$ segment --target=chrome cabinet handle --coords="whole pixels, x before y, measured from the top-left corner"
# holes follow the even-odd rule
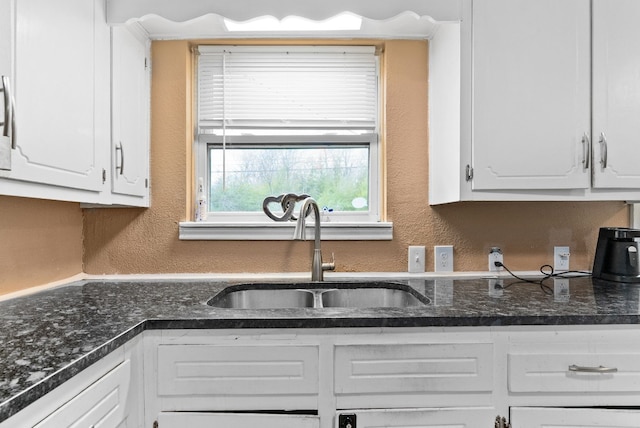
[[[119,171],[119,175],[123,175],[124,171],[124,159],[125,157],[122,143],[120,142],[116,148],[116,154],[119,150],[120,154],[120,163],[119,167],[116,163],[116,171]]]
[[[2,137],[9,137],[10,119],[11,112],[10,107],[10,90],[8,86],[8,77],[3,75],[1,79],[2,83],[2,87],[0,87],[0,91],[3,93],[4,105],[4,111],[3,120],[0,124],[3,128]]]
[[[2,82],[2,86],[0,90],[3,94],[4,104],[4,111],[3,120],[0,124],[3,127],[2,136],[9,137],[11,144],[11,148],[15,150],[15,119],[14,115],[15,109],[13,99],[11,92],[10,82],[8,76],[2,76],[1,80]]]
[[[583,149],[583,161],[582,161],[584,169],[588,169],[590,164],[590,155],[591,145],[589,137],[586,131],[583,135],[582,139]]]
[[[600,163],[603,169],[607,169],[608,159],[608,146],[606,136],[603,131],[601,132],[599,140],[599,142],[601,146],[601,156]]]
[[[618,371],[618,368],[600,366],[594,367],[583,366],[573,365],[568,366],[569,371],[576,372],[600,373],[614,373]]]

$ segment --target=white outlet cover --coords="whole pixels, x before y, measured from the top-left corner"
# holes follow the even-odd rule
[[[497,251],[493,251],[489,253],[488,258],[488,270],[491,271],[501,271],[503,268],[500,266],[495,266],[495,262],[498,262],[503,263],[503,255],[501,252]]]
[[[449,245],[444,246],[434,246],[434,272],[453,272],[453,265],[454,261],[453,250],[453,246]]]
[[[553,264],[554,271],[569,271],[570,262],[570,246],[555,246],[554,249],[554,266]]]

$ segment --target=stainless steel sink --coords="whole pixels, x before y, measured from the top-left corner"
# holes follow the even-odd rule
[[[405,284],[386,282],[312,282],[310,283],[266,283],[244,284],[227,287],[207,302],[208,305],[221,308],[242,309],[327,308],[333,307],[354,308],[399,308],[421,306],[431,303],[429,299]]]
[[[425,304],[407,290],[392,288],[370,288],[351,288],[328,290],[322,294],[322,303],[323,307],[351,307],[362,308],[385,307],[398,307],[421,306]]]
[[[232,291],[221,296],[216,296],[207,303],[210,305],[223,308],[248,309],[296,308],[307,307],[313,307],[314,297],[313,293],[292,289],[274,289],[267,288],[263,289],[243,289]]]

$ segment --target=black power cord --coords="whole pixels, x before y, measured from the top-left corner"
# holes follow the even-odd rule
[[[497,267],[502,267],[514,278],[518,280],[518,282],[514,282],[501,287],[504,289],[520,283],[529,283],[539,285],[545,294],[553,294],[553,290],[543,282],[549,279],[556,278],[564,278],[587,277],[591,276],[591,272],[583,271],[567,271],[555,272],[553,266],[546,264],[541,266],[540,268],[543,278],[538,280],[532,280],[523,278],[513,273],[509,268],[499,261],[495,261],[494,264]]]

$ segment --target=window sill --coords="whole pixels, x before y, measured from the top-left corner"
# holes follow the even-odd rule
[[[295,223],[226,223],[204,222],[179,222],[179,240],[246,240],[250,241],[265,240],[291,240],[293,235]],[[382,240],[392,240],[393,234],[393,222],[363,223],[328,223],[322,223],[321,230],[321,240],[352,240],[359,241]],[[313,226],[308,224],[306,234],[307,240],[313,240]]]

